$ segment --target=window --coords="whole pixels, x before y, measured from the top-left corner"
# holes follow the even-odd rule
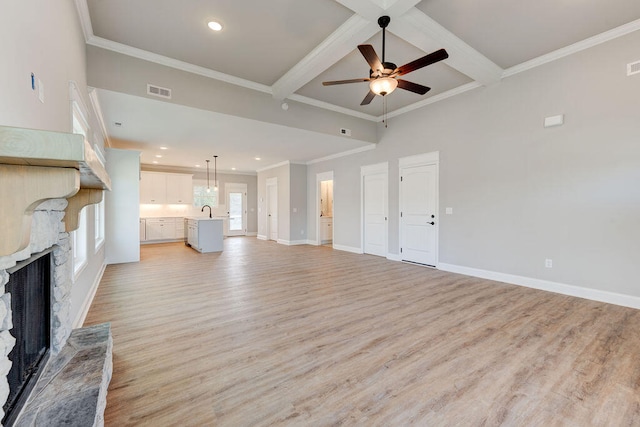
[[[218,190],[214,190],[214,188],[210,186],[210,192],[207,192],[207,186],[194,185],[193,189],[194,193],[193,202],[193,206],[197,207],[201,207],[205,205],[209,205],[213,208],[218,206]]]
[[[94,205],[94,212],[95,226],[94,224],[95,249],[96,251],[101,247],[104,242],[105,234],[105,219],[104,221],[105,213],[105,208],[104,191],[103,194],[103,198],[101,202]]]
[[[81,209],[79,216],[79,228],[71,233],[72,252],[73,256],[74,274],[77,277],[81,270],[83,269],[87,262],[87,228],[86,209]]]

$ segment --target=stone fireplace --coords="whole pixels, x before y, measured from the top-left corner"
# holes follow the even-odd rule
[[[103,425],[102,417],[106,403],[106,391],[111,375],[111,355],[112,341],[108,324],[74,330],[70,312],[73,281],[73,259],[69,233],[77,228],[78,213],[83,207],[101,201],[103,190],[110,188],[110,180],[104,168],[82,136],[51,132],[0,127],[0,239],[0,406],[4,407],[11,392],[8,379],[12,364],[12,351],[16,345],[16,324],[24,322],[13,316],[11,300],[12,296],[7,288],[17,264],[43,251],[50,251],[50,268],[47,280],[49,358],[39,366],[39,376],[20,403],[4,421],[8,425]],[[3,410],[0,418],[6,417]]]

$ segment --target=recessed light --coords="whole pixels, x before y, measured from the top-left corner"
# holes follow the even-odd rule
[[[208,23],[208,27],[212,30],[217,32],[222,30],[222,24],[218,22],[214,21],[211,21]]]
[[[201,167],[201,165],[197,164],[194,166],[197,168]]]
[[[161,158],[164,156],[157,154],[159,155],[155,155],[156,158]]]
[[[234,171],[237,169],[234,167],[233,167],[230,169]]]
[[[160,146],[162,147],[158,147],[162,150],[166,150],[169,148],[165,146]]]
[[[155,164],[158,164],[158,161],[154,161],[151,163]]]
[[[259,157],[255,157],[255,160],[259,160],[258,161],[262,159]]]

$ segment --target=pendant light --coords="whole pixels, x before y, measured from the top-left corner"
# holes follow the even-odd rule
[[[217,155],[214,155],[214,191],[218,191],[217,172]]]
[[[209,177],[209,164],[210,160],[208,159],[206,159],[207,167],[207,187],[206,191],[209,193],[210,192]]]

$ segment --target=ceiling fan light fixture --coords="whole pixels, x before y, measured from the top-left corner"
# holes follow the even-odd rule
[[[385,96],[391,93],[395,90],[398,85],[398,81],[394,78],[390,77],[381,77],[370,82],[370,90],[377,95]]]

